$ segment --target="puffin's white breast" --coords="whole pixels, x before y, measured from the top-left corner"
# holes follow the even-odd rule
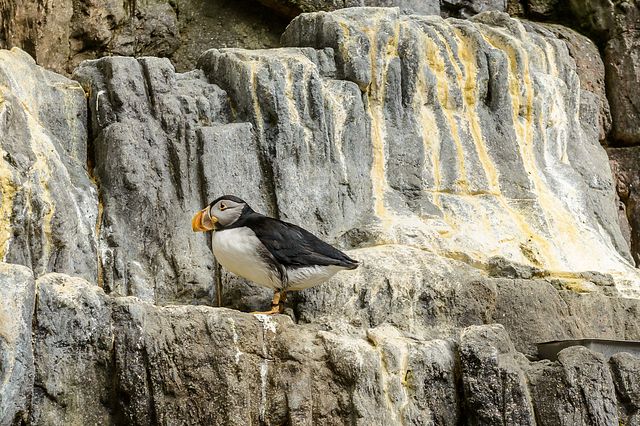
[[[340,271],[346,269],[342,267],[334,265],[322,266],[317,265],[307,267],[287,269],[288,283],[287,290],[300,290],[312,287],[321,283],[327,280]]]
[[[251,229],[246,227],[235,228],[213,232],[212,241],[212,245],[213,253],[217,260],[226,270],[262,286],[274,289],[280,287],[280,280],[276,273],[265,261],[260,252],[266,249]]]

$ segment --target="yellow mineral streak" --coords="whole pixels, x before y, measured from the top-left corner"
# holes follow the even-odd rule
[[[258,61],[249,61],[249,71],[251,75],[250,79],[252,83],[250,89],[252,98],[253,108],[255,116],[255,121],[257,129],[256,128],[258,137],[262,137],[264,134],[263,130],[264,126],[263,116],[260,105],[260,100],[259,96],[257,92],[258,85],[257,76],[257,69]]]
[[[459,29],[454,29],[454,38],[457,43],[458,53],[462,67],[463,73],[458,75],[458,80],[462,82],[463,99],[465,114],[480,163],[486,175],[489,186],[488,195],[496,196],[495,200],[512,220],[514,224],[527,239],[526,243],[520,245],[522,254],[532,263],[537,266],[541,266],[542,259],[538,259],[540,251],[537,246],[546,246],[547,243],[518,212],[513,209],[502,194],[499,185],[499,173],[495,165],[489,156],[486,142],[483,137],[479,118],[477,114],[476,104],[478,96],[476,87],[477,73],[475,58],[472,53],[473,41],[464,36]],[[485,229],[492,233],[491,226],[485,223]]]
[[[427,82],[425,80],[425,71],[421,69],[417,72],[416,79],[416,91],[414,95],[413,110],[419,113],[420,121],[419,123],[422,131],[422,140],[425,159],[424,164],[425,169],[430,166],[430,170],[425,170],[424,173],[427,177],[430,172],[433,179],[433,186],[432,190],[433,203],[442,211],[444,211],[440,198],[441,182],[440,157],[440,143],[441,137],[433,108],[429,103],[426,95],[428,92]],[[425,58],[432,54],[425,43],[421,55]]]
[[[393,57],[397,57],[397,47],[399,35],[399,26],[396,26],[393,37],[386,41],[383,56],[378,51],[378,28],[374,26],[363,29],[369,40],[370,46],[371,82],[367,91],[369,103],[369,113],[371,120],[371,129],[373,162],[371,170],[375,213],[381,220],[383,228],[387,230],[391,227],[393,219],[385,205],[385,194],[389,189],[386,171],[385,138],[386,134],[384,114],[384,103],[388,64]],[[377,63],[378,59],[382,60],[382,69],[378,69]]]
[[[510,97],[512,104],[513,121],[516,132],[518,145],[525,169],[537,195],[540,196],[540,178],[532,143],[533,139],[532,117],[533,101],[534,94],[526,54],[519,41],[498,30],[485,28],[482,33],[485,40],[495,47],[505,52],[509,66],[508,80]],[[504,198],[501,203],[505,207],[517,225],[528,239],[520,244],[520,249],[523,256],[536,266],[555,267],[560,263],[555,249],[550,245],[549,241],[530,225],[527,219],[519,211],[514,211]],[[519,116],[523,99],[525,104],[525,111],[524,124]],[[524,64],[522,69],[518,69],[518,58]],[[520,88],[520,78],[524,83],[524,89]],[[544,206],[542,213],[546,217]],[[525,92],[525,97],[521,96],[523,91]]]
[[[433,176],[433,203],[442,210],[440,199],[441,180],[440,163],[440,136],[434,112],[432,108],[427,106],[423,96],[416,96],[416,99],[422,104],[419,106],[420,116],[420,122],[422,129],[422,138],[425,156],[430,155],[431,172]],[[421,88],[424,87],[424,83],[422,80],[417,87]],[[428,165],[425,157],[425,167]]]
[[[486,175],[489,187],[489,192],[495,195],[500,195],[499,176],[496,166],[490,158],[488,153],[488,149],[482,133],[480,122],[477,112],[476,105],[478,97],[476,86],[477,76],[477,69],[474,56],[470,48],[471,41],[465,38],[458,29],[454,29],[454,37],[457,45],[459,58],[462,65],[462,70],[456,67],[456,71],[458,75],[458,80],[463,82],[461,86],[463,97],[464,111],[469,124],[469,128],[478,156],[479,160]],[[448,47],[452,61],[451,47]]]
[[[458,131],[458,125],[456,121],[455,113],[450,96],[449,79],[446,70],[446,65],[439,46],[430,38],[425,33],[423,36],[423,45],[426,50],[426,57],[430,68],[436,75],[438,99],[449,128],[450,133],[456,149],[456,158],[459,175],[456,181],[457,188],[456,191],[465,194],[469,192],[469,188],[465,163],[464,149]],[[446,47],[446,42],[441,37],[440,40]]]
[[[509,83],[513,112],[513,121],[517,135],[517,141],[525,168],[533,187],[550,235],[563,235],[563,248],[552,245],[547,239],[535,239],[540,253],[545,258],[544,267],[554,270],[562,269],[564,262],[560,253],[569,253],[576,249],[575,253],[584,252],[584,235],[577,229],[575,217],[566,210],[564,202],[558,199],[549,188],[543,176],[539,171],[533,144],[533,140],[536,123],[533,119],[533,104],[535,95],[529,66],[530,60],[526,49],[522,46],[522,42],[499,29],[491,29],[484,32],[485,39],[494,46],[506,52],[509,65]],[[544,121],[540,121],[539,133],[546,139]],[[545,51],[544,60],[549,55]]]
[[[351,105],[353,99],[347,99],[340,91],[336,91],[333,87],[327,86],[331,84],[323,80],[323,96],[329,104],[329,109],[332,116],[333,127],[334,133],[332,142],[335,146],[338,153],[338,157],[340,169],[341,182],[348,182],[347,167],[342,144],[347,118],[346,105]]]
[[[0,148],[0,192],[1,196],[0,203],[0,260],[5,261],[11,238],[12,230],[11,222],[13,206],[13,202],[17,191],[17,187],[15,183],[11,169],[5,161],[6,152]],[[0,117],[4,114],[5,110],[4,91],[7,90],[4,86],[0,86]]]
[[[409,352],[408,348],[410,341],[404,337],[395,329],[382,327],[372,330],[367,333],[368,340],[376,350],[379,355],[381,366],[380,373],[382,381],[382,388],[393,424],[404,424],[404,412],[409,403],[409,399],[407,393],[407,384],[405,380],[407,375],[409,360]],[[394,384],[401,384],[400,392],[399,394]],[[399,354],[400,359],[396,359]]]
[[[548,67],[548,73],[552,75],[557,77],[559,74],[558,67],[556,62],[556,58],[555,51],[553,47],[546,39],[542,39],[544,46],[544,53],[547,61]]]
[[[313,131],[306,126],[307,120],[302,120],[300,114],[296,100],[296,93],[295,91],[296,85],[303,85],[306,87],[297,92],[301,96],[302,108],[305,108],[307,92],[306,85],[310,79],[312,71],[316,67],[305,57],[301,55],[295,57],[292,66],[297,67],[303,67],[302,76],[299,81],[294,80],[294,74],[291,69],[291,65],[285,63],[286,70],[285,85],[285,94],[291,123],[302,127],[304,135],[303,142],[307,151],[312,150],[313,140]]]
[[[38,195],[40,196],[43,203],[43,215],[41,219],[41,224],[43,232],[42,251],[42,262],[39,273],[43,273],[47,271],[47,266],[52,249],[51,245],[52,239],[52,222],[55,212],[55,203],[49,189],[49,183],[52,178],[49,162],[49,158],[53,157],[61,161],[49,136],[44,133],[42,125],[28,112],[26,115],[28,120],[28,124],[31,134],[33,151],[36,157],[36,161],[32,165],[29,171],[31,184],[37,184],[41,191]],[[32,188],[32,193],[36,192]]]
[[[11,238],[12,232],[12,220],[13,203],[17,190],[11,170],[4,160],[5,152],[0,148],[0,192],[1,196],[0,205],[0,260],[5,261]]]
[[[294,97],[294,83],[292,74],[291,70],[288,65],[289,64],[284,63],[283,66],[285,66],[285,89],[284,91],[286,99],[291,122],[296,124],[300,124],[300,118],[297,106]]]

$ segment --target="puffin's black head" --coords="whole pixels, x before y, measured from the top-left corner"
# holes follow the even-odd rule
[[[192,220],[192,228],[194,232],[203,232],[223,229],[232,225],[245,214],[252,212],[252,210],[244,200],[232,195],[226,195],[216,199],[205,208],[197,213]]]

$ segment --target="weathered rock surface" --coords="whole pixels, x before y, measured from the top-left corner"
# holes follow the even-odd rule
[[[474,424],[575,424],[610,424],[618,418],[614,408],[634,410],[637,405],[636,358],[621,353],[611,358],[613,377],[602,357],[583,348],[565,349],[557,362],[531,362],[517,352],[502,325],[470,326],[446,339],[433,339],[404,331],[391,324],[355,327],[344,323],[331,325],[296,324],[287,316],[268,317],[203,306],[155,306],[132,297],[109,297],[95,286],[78,279],[55,273],[40,278],[35,330],[37,369],[32,424],[108,423],[115,424],[259,424],[431,424],[454,425],[464,421]],[[615,399],[614,380],[620,394],[620,403]],[[77,400],[69,400],[70,395],[79,395]]]
[[[607,75],[607,92],[613,120],[612,125],[612,138],[614,143],[618,144],[635,145],[640,144],[640,58],[636,53],[640,47],[640,4],[635,1],[612,2],[603,0],[570,0],[565,6],[575,25],[579,25],[581,30],[591,34],[593,38],[597,40],[604,53],[604,59]]]
[[[486,265],[490,256],[499,254],[508,260],[547,271],[547,275],[580,280],[583,272],[595,270],[613,276],[618,290],[635,295],[638,277],[618,222],[613,184],[605,153],[597,141],[604,128],[599,119],[603,106],[598,83],[580,92],[576,67],[565,45],[542,27],[521,23],[499,14],[482,14],[474,22],[400,15],[396,9],[346,9],[331,13],[306,14],[294,20],[282,38],[285,43],[302,47],[252,51],[234,49],[210,50],[200,59],[198,71],[176,75],[167,60],[110,58],[84,63],[74,74],[89,91],[96,172],[103,193],[104,211],[100,227],[101,257],[106,288],[123,295],[132,294],[159,302],[174,300],[211,300],[212,260],[203,237],[189,234],[185,217],[223,191],[246,197],[256,209],[303,225],[325,237],[353,247],[385,243],[424,248],[445,258],[463,259],[474,266]]]
[[[538,19],[545,18],[554,17],[557,13],[558,6],[561,4],[560,0],[524,0],[520,3],[524,3],[523,12],[526,10],[527,14],[532,16]]]
[[[170,58],[178,71],[186,71],[194,69],[200,55],[205,51],[211,48],[234,48],[257,49],[278,47],[281,35],[290,20],[277,14],[263,6],[256,0],[235,0],[231,2],[224,0],[176,0],[179,27],[180,31],[180,45]]]
[[[518,362],[526,364],[526,359],[516,352],[504,328],[498,324],[493,326],[472,326],[463,331],[460,338],[460,354],[462,370],[462,378],[466,405],[473,419],[472,424],[503,425],[520,425],[535,424],[534,412],[526,382],[525,375]]]
[[[113,354],[113,332],[111,322],[111,312],[107,297],[102,289],[79,278],[54,273],[42,276],[37,282],[37,300],[34,329],[35,379],[31,416],[31,424],[54,425],[87,424],[109,424],[110,414],[111,365]]]
[[[83,83],[89,94],[94,152],[96,166],[94,172],[100,188],[103,210],[98,226],[100,266],[104,285],[109,292],[122,295],[134,295],[153,301],[210,299],[209,291],[213,281],[213,261],[205,236],[190,232],[190,216],[208,202],[209,194],[218,194],[221,187],[210,187],[205,179],[210,170],[216,170],[220,156],[215,156],[216,140],[203,139],[207,136],[216,137],[213,133],[199,130],[228,120],[230,110],[225,93],[216,86],[209,84],[200,71],[177,75],[168,59],[149,58],[137,60],[132,58],[114,58],[86,62],[76,70],[75,77]],[[249,134],[243,126],[228,127],[224,137],[235,139]],[[239,162],[234,165],[237,176],[244,176],[245,166]],[[254,193],[247,193],[248,198],[255,199]]]
[[[281,14],[292,18],[302,13],[325,11],[334,11],[345,8],[358,7],[397,7],[404,14],[429,15],[440,15],[444,17],[453,17],[468,18],[476,14],[487,11],[505,11],[507,6],[507,0],[259,0],[260,2]]]
[[[34,3],[24,4],[10,0],[0,4],[3,19],[2,32],[5,45],[0,47],[21,47],[28,51],[41,65],[62,73],[70,73],[77,64],[83,60],[93,58],[97,54],[117,54],[166,56],[174,52],[179,44],[178,22],[174,3],[161,0],[141,3],[118,0],[79,2],[64,0],[43,8]]]
[[[192,69],[198,56],[207,48],[228,47],[260,48],[277,46],[279,37],[287,22],[269,14],[269,10],[250,0],[237,0],[232,3],[221,0],[155,0],[140,2],[123,0],[83,1],[63,0],[44,6],[12,0],[0,2],[0,48],[18,47],[24,49],[37,60],[38,64],[64,74],[71,74],[77,65],[84,60],[111,55],[172,57],[175,64],[183,70]]]
[[[558,363],[537,365],[529,373],[533,396],[535,401],[538,424],[545,425],[610,425],[619,424],[619,419],[616,407],[616,396],[612,377],[606,361],[602,355],[590,351],[583,347],[577,346],[562,350],[558,355]]]
[[[546,24],[547,28],[567,44],[569,53],[576,63],[576,72],[580,80],[581,97],[581,120],[585,134],[597,128],[600,143],[605,143],[611,127],[611,115],[606,92],[605,77],[605,68],[597,46],[591,40],[571,29],[556,24]],[[600,109],[596,111],[589,110],[599,103]],[[593,135],[587,137],[592,140]],[[598,123],[594,126],[593,120]],[[594,96],[598,99],[593,101]]]
[[[2,193],[0,208],[0,260],[30,267],[36,276],[52,271],[74,274],[95,282],[97,277],[95,230],[98,213],[97,193],[87,171],[87,118],[85,94],[78,83],[41,68],[25,52],[15,49],[10,51],[0,51],[0,189]]]
[[[640,336],[640,325],[637,321],[640,309],[638,300],[605,295],[602,281],[593,278],[571,279],[564,280],[543,278],[534,279],[487,277],[481,272],[459,261],[445,260],[416,249],[399,246],[386,246],[377,248],[355,250],[351,253],[362,261],[365,267],[339,277],[324,285],[294,295],[296,319],[300,322],[333,326],[346,321],[354,327],[375,327],[384,324],[392,324],[403,332],[417,334],[430,338],[456,335],[460,328],[475,325],[499,323],[505,327],[516,350],[531,358],[537,358],[536,342],[593,337],[633,340]]]
[[[612,356],[609,361],[611,368],[614,381],[619,398],[622,403],[621,418],[627,417],[625,424],[635,425],[640,419],[640,358],[627,353],[620,353]]]
[[[506,11],[507,4],[507,0],[441,0],[441,15],[444,17],[451,17],[468,18],[482,12],[491,11],[495,11],[502,12]]]
[[[401,12],[406,14],[437,15],[441,14],[441,0],[337,0],[259,0],[263,4],[281,14],[292,18],[297,16],[302,13],[316,12],[325,11],[330,12],[345,8],[358,7],[398,7]],[[459,3],[454,0],[448,3]],[[469,4],[478,2],[468,1]]]
[[[172,424],[176,423],[349,424],[612,424],[637,418],[635,362],[620,354],[610,362],[583,348],[565,349],[557,362],[537,361],[536,341],[583,337],[640,338],[640,279],[618,221],[613,180],[599,139],[606,130],[601,68],[593,56],[577,57],[581,48],[593,55],[592,45],[577,36],[496,13],[483,13],[468,21],[403,15],[396,9],[365,8],[298,16],[283,35],[284,48],[269,50],[215,49],[202,56],[195,71],[177,74],[168,59],[113,57],[84,62],[73,74],[88,94],[89,117],[80,85],[42,71],[19,52],[0,52],[7,60],[0,109],[3,157],[1,216],[5,259],[30,266],[38,279],[33,334],[34,363],[25,362],[27,374],[11,380],[10,388],[28,390],[10,409],[10,420],[25,419],[33,424]],[[206,236],[190,232],[190,216],[223,192],[244,197],[256,210],[300,224],[348,250],[363,266],[290,298],[290,316],[265,317],[201,305],[216,299],[214,279],[223,279],[223,299],[229,306],[258,308],[269,300],[269,293],[216,269]],[[9,78],[17,74],[48,84],[21,84]],[[23,337],[10,357],[31,349]],[[24,337],[31,322],[16,321]],[[39,200],[32,208],[18,196]],[[87,178],[87,157],[96,186]],[[22,226],[32,234],[20,240]],[[58,211],[68,222],[54,220]]]
[[[331,47],[336,53],[336,76],[356,83],[365,95],[373,156],[371,169],[374,209],[384,234],[393,241],[427,247],[439,253],[464,253],[476,261],[497,249],[510,260],[556,271],[596,270],[621,275],[638,276],[628,263],[630,259],[613,207],[613,182],[607,170],[606,155],[597,143],[598,123],[594,122],[594,131],[585,132],[578,118],[581,111],[577,76],[565,44],[531,23],[525,26],[500,14],[483,14],[469,21],[443,21],[438,18],[399,17],[395,11],[382,9],[348,9],[330,14],[306,14],[294,20],[283,37],[285,43],[302,46]],[[599,246],[607,258],[591,259],[592,248]],[[492,232],[494,220],[499,222],[505,234]],[[594,98],[590,111],[600,111],[600,100]],[[508,242],[497,235],[521,235]],[[202,61],[217,58],[217,54],[208,52]],[[593,242],[585,252],[584,239]],[[553,240],[562,234],[562,242]],[[423,153],[417,158],[408,154]]]
[[[608,148],[607,152],[610,158],[612,171],[616,180],[617,197],[620,216],[621,229],[627,230],[627,236],[632,255],[636,261],[636,264],[640,264],[640,148],[636,147],[630,147],[628,148]]]
[[[28,420],[29,411],[34,380],[34,359],[31,341],[32,322],[35,300],[35,286],[32,272],[27,268],[21,266],[0,263],[0,425],[20,424]]]

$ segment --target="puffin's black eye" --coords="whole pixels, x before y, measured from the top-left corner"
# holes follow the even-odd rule
[[[227,207],[224,203],[221,203],[220,206],[220,210],[223,211],[228,208]]]

